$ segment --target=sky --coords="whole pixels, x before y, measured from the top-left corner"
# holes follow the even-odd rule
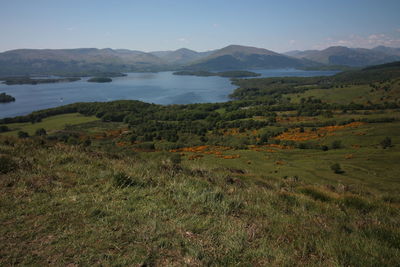
[[[371,48],[380,45],[400,47],[400,0],[241,0],[129,0],[0,0],[0,51],[24,48],[79,48],[84,47],[107,48],[120,48],[145,51],[173,50],[184,47],[198,51],[204,51],[216,49],[232,44],[246,45],[264,48],[279,52],[295,50],[322,49],[334,45]]]

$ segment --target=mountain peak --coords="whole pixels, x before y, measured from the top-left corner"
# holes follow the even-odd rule
[[[233,44],[216,51],[219,55],[236,53],[247,54],[251,54],[270,55],[278,55],[278,54],[272,51],[266,49],[248,46],[235,45]]]

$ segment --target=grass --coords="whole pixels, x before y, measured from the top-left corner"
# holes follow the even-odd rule
[[[64,129],[68,125],[82,124],[83,123],[98,121],[99,119],[94,116],[84,116],[78,113],[73,113],[69,114],[58,115],[54,116],[43,119],[43,121],[36,123],[20,123],[4,124],[12,130],[1,134],[0,135],[13,136],[17,136],[18,131],[23,131],[28,133],[29,135],[33,135],[37,129],[43,128],[50,133],[55,131]]]
[[[397,266],[400,255],[400,201],[398,194],[400,187],[400,170],[397,166],[400,158],[400,122],[362,124],[355,128],[343,128],[310,143],[330,146],[335,141],[341,141],[341,148],[324,151],[320,149],[274,149],[266,150],[236,149],[221,150],[221,155],[188,152],[178,158],[179,152],[134,152],[132,143],[119,147],[118,143],[125,140],[124,132],[129,130],[125,123],[103,122],[93,117],[85,117],[78,114],[68,114],[48,118],[37,124],[8,124],[13,131],[0,136],[0,266],[24,265],[171,266],[248,266]],[[80,133],[85,137],[93,137],[91,146],[73,145],[40,137],[18,139],[13,136],[20,130],[33,134],[37,128],[45,128],[49,133],[64,129]],[[382,113],[372,111],[368,115],[334,113],[334,118],[315,117],[318,121],[334,119],[338,121],[361,117],[374,118],[390,116],[399,117],[399,112],[386,111]],[[384,150],[379,144],[387,136],[391,138],[393,146]],[[330,167],[337,162],[345,173],[337,174]],[[264,130],[282,129],[297,122],[289,122]],[[236,156],[228,160],[222,156]],[[200,158],[191,157],[200,154]]]
[[[117,156],[83,147],[61,144],[43,145],[33,139],[23,140],[1,137],[0,153],[11,158],[17,164],[17,168],[0,177],[0,265],[146,265],[169,266],[196,265],[218,265],[321,266],[395,266],[399,257],[399,229],[400,216],[397,204],[382,200],[398,193],[372,191],[356,184],[351,189],[346,183],[340,184],[332,180],[326,184],[306,179],[310,165],[304,166],[298,179],[292,176],[282,177],[266,174],[271,165],[255,164],[264,160],[262,152],[248,151],[238,151],[241,155],[253,163],[248,164],[242,159],[225,160],[206,157],[195,161],[184,160],[179,166],[165,159],[169,154]],[[294,151],[281,160],[287,161],[288,170],[280,166],[281,175],[293,171],[301,165],[300,151]],[[317,167],[324,160],[315,158]],[[214,159],[214,164],[205,162]],[[243,168],[245,172],[236,171]]]

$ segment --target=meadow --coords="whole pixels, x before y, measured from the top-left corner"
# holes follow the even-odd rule
[[[97,117],[91,116],[84,116],[80,114],[75,113],[65,114],[50,117],[46,118],[42,121],[35,123],[27,122],[7,124],[3,124],[11,130],[2,134],[4,135],[17,136],[19,131],[27,132],[30,135],[34,135],[37,129],[43,128],[50,133],[57,131],[62,130],[69,125],[80,124],[99,120]]]

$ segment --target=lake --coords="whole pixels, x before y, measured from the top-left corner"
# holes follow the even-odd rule
[[[16,102],[6,103],[0,103],[0,118],[11,117],[28,114],[33,111],[64,105],[77,102],[109,101],[125,99],[138,100],[151,103],[162,104],[181,104],[215,102],[222,102],[230,100],[228,96],[236,87],[232,85],[229,78],[215,77],[202,77],[173,75],[172,72],[160,72],[156,73],[130,73],[125,77],[121,77],[113,78],[113,82],[109,83],[91,83],[87,82],[87,78],[74,82],[31,85],[10,85],[0,84],[0,93],[4,92],[11,95],[16,98]],[[260,77],[276,77],[293,76],[304,77],[332,75],[338,71],[306,71],[291,69],[280,69],[278,70],[256,70],[254,71],[263,75]]]

